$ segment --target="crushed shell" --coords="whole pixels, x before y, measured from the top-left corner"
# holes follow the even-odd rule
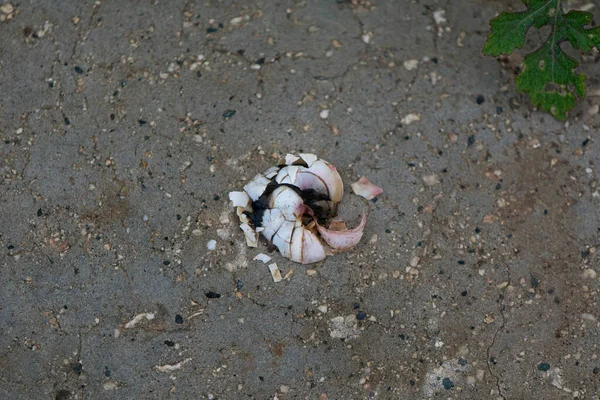
[[[258,247],[258,233],[277,247],[283,256],[295,262],[309,264],[323,260],[328,255],[349,250],[358,244],[362,236],[366,223],[366,216],[363,210],[360,224],[356,228],[347,229],[345,223],[338,219],[333,219],[327,227],[318,224],[318,219],[332,216],[344,193],[342,179],[334,166],[310,153],[301,153],[298,155],[288,154],[278,162],[278,166],[271,167],[262,174],[258,174],[243,187],[244,192],[230,192],[229,198],[234,206],[248,246]],[[275,282],[282,278],[275,264],[269,264]],[[370,194],[381,193],[381,189],[371,184],[363,177],[372,187],[366,187]],[[256,258],[266,263],[268,256]]]

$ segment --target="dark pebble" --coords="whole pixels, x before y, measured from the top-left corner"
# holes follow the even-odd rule
[[[530,274],[530,279],[532,288],[537,288],[539,284],[539,282],[537,278],[532,274]]]
[[[466,365],[467,365],[467,360],[466,360],[462,358],[461,357],[458,361],[459,365],[463,366]]]
[[[181,220],[182,216],[178,214],[177,213],[176,218],[178,221]]]
[[[238,279],[236,283],[236,288],[238,292],[242,290],[243,286],[243,282],[242,281]]]
[[[184,322],[184,320],[182,316],[178,314],[176,314],[175,321],[178,324],[183,324]]]
[[[503,110],[504,109],[500,106],[497,106],[496,108],[496,112],[498,115],[502,114]]]
[[[367,318],[367,314],[361,311],[359,311],[356,316],[357,320],[365,320]]]
[[[221,115],[225,118],[229,118],[236,114],[236,110],[227,110]]]
[[[207,30],[207,33],[213,33],[218,31],[218,28],[213,27],[209,27]]]
[[[71,366],[73,370],[77,375],[81,375],[83,368],[81,362],[74,362],[76,363],[72,363]]]
[[[502,187],[503,186],[499,183],[498,183],[495,188],[496,190],[500,190]]]
[[[140,125],[141,126],[146,124],[147,122],[146,120],[140,119],[139,118],[138,122]]]
[[[474,135],[470,135],[469,137],[468,135],[468,140],[467,142],[468,146],[472,146],[475,142],[475,137]]]
[[[205,292],[205,296],[210,299],[214,299],[222,297],[221,296],[221,294],[211,291],[207,292]]]
[[[43,215],[42,209],[40,207],[37,211],[37,216],[40,217]]]
[[[176,344],[173,341],[169,340],[165,340],[164,343],[166,345],[169,347],[172,347]]]
[[[483,94],[482,96],[481,94],[477,96],[476,99],[477,104],[479,105],[483,104],[485,100]]]
[[[14,245],[8,245],[7,248],[9,250],[11,250],[15,248]]]
[[[391,232],[391,229],[387,228],[386,230],[385,228],[385,232],[388,234],[392,233]]]
[[[582,147],[584,147],[588,145],[590,140],[588,137],[587,139],[585,139],[582,143]]]
[[[220,196],[218,195],[216,195],[212,198],[216,201],[219,201],[220,200]]]
[[[466,290],[461,292],[461,296],[467,296],[468,292]]]
[[[64,121],[65,125],[69,126],[71,123],[69,118],[68,117],[64,117]]]
[[[83,70],[80,66],[75,66],[77,67],[74,67],[75,72],[79,74],[83,74],[84,71]]]
[[[592,372],[594,373],[592,374],[598,374],[600,373],[600,369],[599,367],[595,367]]]
[[[265,57],[263,57],[259,59],[255,62],[257,63],[255,64],[262,65],[265,63]]]
[[[165,260],[164,262],[163,260],[163,264],[166,266],[170,265],[170,261],[169,260]]]
[[[354,303],[353,305],[353,309],[358,309],[360,307],[359,303]]]
[[[413,380],[409,380],[410,387],[411,386],[413,386],[417,383]]]
[[[104,369],[104,374],[106,377],[110,377],[111,376],[111,372],[107,366],[105,366]]]
[[[196,76],[197,78],[201,78],[202,76],[202,75],[201,71],[196,71]]]
[[[465,263],[465,261],[463,260],[459,260],[458,263],[460,265],[464,265]]]
[[[541,371],[548,371],[550,368],[550,364],[546,363],[540,363],[537,368]]]
[[[452,381],[448,378],[444,378],[442,381],[443,386],[446,390],[450,390],[454,385]]]

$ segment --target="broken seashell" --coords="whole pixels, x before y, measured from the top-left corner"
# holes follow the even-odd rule
[[[357,245],[361,239],[366,223],[366,217],[364,210],[360,224],[355,229],[348,229],[343,221],[334,218],[327,228],[318,224],[334,216],[337,204],[343,197],[343,183],[339,174],[334,166],[310,153],[300,153],[299,156],[288,154],[278,162],[278,166],[269,168],[263,174],[258,174],[244,186],[244,192],[231,192],[229,196],[240,220],[248,246],[256,247],[259,233],[276,247],[283,256],[295,262],[306,264],[322,261],[328,255],[348,250]],[[381,189],[368,183],[379,190],[374,196],[381,193]]]
[[[232,203],[234,207],[240,207],[244,208],[248,206],[250,204],[251,200],[247,193],[245,192],[235,192],[235,191],[229,193],[229,198]]]
[[[363,210],[361,222],[356,228],[350,230],[346,229],[341,230],[327,229],[317,224],[317,229],[321,235],[321,236],[334,252],[340,252],[345,251],[357,245],[362,237],[364,228],[366,224],[366,215]],[[335,223],[334,229],[340,229],[339,223]]]
[[[359,180],[351,185],[352,189],[354,193],[363,197],[368,200],[370,200],[374,198],[384,192],[381,188],[373,184],[369,181],[363,176]]]

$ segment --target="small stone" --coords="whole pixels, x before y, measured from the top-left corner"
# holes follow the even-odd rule
[[[422,177],[424,183],[428,186],[432,186],[440,183],[439,176],[435,174],[430,174],[432,175],[426,175]]]
[[[236,114],[236,110],[226,110],[222,115],[223,117],[227,119],[231,117]]]
[[[232,19],[231,19],[230,23],[233,25],[237,25],[241,23],[243,20],[243,18],[241,17],[236,17]]]
[[[11,3],[7,3],[0,6],[0,12],[2,12],[4,14],[11,14],[14,10],[14,8],[12,4]]]
[[[213,251],[216,249],[216,240],[210,240],[207,244],[207,248],[208,250]]]
[[[597,320],[597,318],[593,315],[588,313],[585,313],[581,314],[582,319],[585,320],[593,322],[596,322]]]
[[[283,394],[288,393],[290,390],[289,386],[283,385],[281,385],[279,391]]]
[[[418,67],[419,61],[415,59],[409,59],[411,60],[404,61],[403,65],[406,70],[410,71],[415,69]]]
[[[447,390],[451,390],[450,389],[455,386],[454,385],[452,381],[448,378],[444,378],[442,381],[442,383],[443,387]]]
[[[590,268],[586,269],[585,269],[582,274],[582,277],[586,279],[592,279],[592,280],[597,278],[597,274],[596,271]]]
[[[183,324],[184,322],[184,320],[182,316],[178,314],[176,314],[175,321],[178,324]]]
[[[541,371],[548,371],[550,368],[550,364],[548,363],[540,363],[537,368]]]
[[[447,22],[446,17],[445,19],[444,15],[446,11],[441,9],[439,10],[438,10],[433,13],[433,17],[436,24],[437,25],[439,25]]]
[[[369,33],[366,33],[361,36],[362,40],[365,44],[369,44],[371,41],[373,37],[373,33],[371,32],[367,32]]]
[[[205,292],[205,296],[210,299],[214,299],[222,297],[221,296],[221,294],[211,291],[207,291],[209,292]]]
[[[477,96],[476,99],[477,104],[479,105],[483,104],[485,100],[483,94],[482,96],[481,94]]]
[[[365,312],[359,311],[356,316],[356,319],[360,321],[363,320],[365,320],[367,318],[367,314]]]
[[[411,113],[401,119],[401,123],[404,125],[409,125],[412,123],[420,121],[420,116],[419,114]]]
[[[329,115],[329,110],[327,109],[323,110],[322,110],[319,115],[321,119],[327,119]]]

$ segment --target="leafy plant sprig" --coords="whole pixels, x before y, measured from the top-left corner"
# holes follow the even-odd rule
[[[584,53],[591,51],[594,47],[600,50],[600,27],[584,28],[592,23],[593,15],[588,12],[572,10],[565,14],[562,8],[560,0],[522,0],[527,7],[526,11],[511,13],[505,11],[490,21],[491,30],[483,49],[483,54],[491,56],[507,55],[523,47],[527,32],[532,26],[538,29],[546,25],[551,27],[551,33],[538,49],[525,56],[522,70],[516,78],[517,91],[527,92],[534,106],[551,113],[557,120],[564,120],[567,112],[575,106],[578,99],[585,96],[585,75],[574,71],[579,65],[576,60],[566,54],[561,48],[561,43],[568,41],[572,47]]]

